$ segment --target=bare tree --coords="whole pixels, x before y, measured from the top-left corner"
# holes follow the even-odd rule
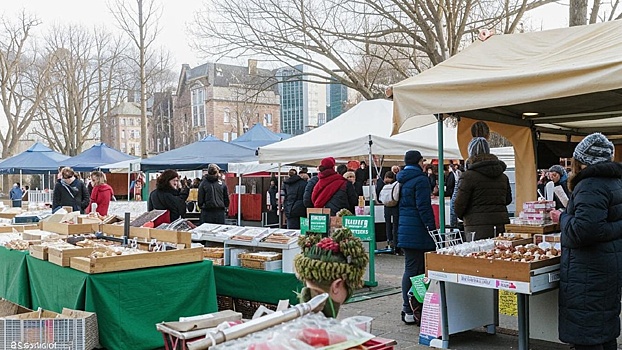
[[[20,139],[29,129],[33,120],[37,114],[44,95],[48,85],[41,83],[43,76],[47,75],[48,66],[40,64],[40,59],[34,46],[30,46],[32,31],[41,23],[37,18],[22,11],[15,20],[0,19],[0,101],[7,127],[0,129],[0,143],[2,147],[2,159],[14,154]]]
[[[621,0],[614,0],[608,1],[598,0],[594,0],[588,16],[588,9],[589,5],[587,0],[570,0],[569,7],[569,25],[572,26],[589,24],[622,19],[622,5]]]
[[[55,26],[44,38],[47,55],[47,65],[51,68],[45,82],[50,87],[41,104],[39,122],[41,127],[35,130],[37,134],[47,140],[49,144],[64,154],[75,155],[81,152],[86,142],[99,139],[99,129],[101,125],[102,111],[107,111],[114,102],[119,99],[123,91],[115,83],[114,75],[118,74],[117,63],[119,59],[122,43],[111,41],[121,46],[116,48],[107,41],[110,36],[96,30],[91,31],[73,24],[72,26]]]
[[[321,81],[333,80],[358,91],[367,99],[384,96],[384,82],[387,71],[391,70],[397,80],[410,76],[441,62],[457,52],[468,42],[474,40],[479,29],[495,28],[498,32],[509,33],[514,32],[524,12],[555,0],[452,0],[422,1],[400,0],[285,0],[281,1],[265,0],[215,0],[207,4],[204,10],[196,15],[194,22],[190,28],[195,38],[195,48],[210,56],[224,57],[262,54],[265,58],[283,65],[303,63],[321,72]]]
[[[161,16],[162,10],[155,0],[116,0],[108,2],[108,7],[120,27],[129,37],[139,51],[138,60],[141,102],[140,100],[141,114],[141,158],[147,158],[147,86],[148,82],[146,70],[150,55],[150,48],[157,36],[160,30],[158,23]]]

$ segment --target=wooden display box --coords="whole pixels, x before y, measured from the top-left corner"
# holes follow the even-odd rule
[[[95,224],[74,224],[62,223],[43,221],[41,224],[41,228],[42,230],[56,233],[66,235],[78,234],[93,233],[99,229],[99,225]]]
[[[130,270],[151,267],[166,266],[194,262],[199,262],[203,260],[203,247],[196,247],[198,248],[178,249],[161,252],[143,253],[96,258],[82,257],[72,257],[69,265],[73,268],[91,274]]]
[[[6,225],[0,226],[0,233],[11,233],[15,231],[22,232],[26,230],[35,230],[39,229],[39,226],[35,224],[35,225],[31,224],[28,224],[24,225]]]
[[[532,225],[510,224],[505,224],[505,233],[513,233],[536,234],[542,234],[555,232],[559,232],[559,224],[555,223],[544,225]]]
[[[158,241],[171,243],[182,244],[187,248],[191,247],[192,239],[190,232],[177,231],[157,229],[151,229],[150,234],[152,239],[157,239]]]
[[[532,238],[523,238],[511,240],[503,239],[502,237],[498,237],[494,239],[494,241],[496,245],[500,245],[507,246],[507,247],[512,246],[516,247],[516,246],[529,244],[534,243]]]
[[[32,245],[30,246],[29,247],[29,255],[33,257],[42,260],[48,260],[48,248],[47,246],[39,245]]]
[[[534,262],[520,262],[481,258],[465,257],[459,256],[438,254],[434,252],[425,253],[426,275],[429,270],[497,279],[526,282],[529,283],[533,270],[544,267],[560,263],[560,257],[555,257],[550,259]]]
[[[65,267],[70,266],[70,259],[73,257],[87,257],[93,252],[95,248],[82,248],[64,249],[60,249],[52,247],[48,247],[48,261],[54,264]]]
[[[134,238],[138,238],[139,240],[148,241],[151,239],[151,229],[146,227],[130,227],[129,237],[130,239]],[[124,225],[104,224],[100,228],[103,234],[118,237],[122,237],[124,234]]]
[[[270,261],[250,259],[240,258],[241,266],[247,268],[269,271],[278,271],[282,270],[282,266],[283,260],[270,260]]]

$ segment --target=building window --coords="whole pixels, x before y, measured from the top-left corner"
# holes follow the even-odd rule
[[[232,132],[231,135],[231,140],[235,140],[238,136],[238,133],[236,132]]]
[[[201,126],[205,126],[205,91],[203,87],[199,87],[191,90],[192,108],[192,126],[195,127]]]
[[[125,126],[126,124],[126,120],[127,119],[123,118],[121,120],[121,125]]]
[[[129,118],[129,124],[130,126],[134,126],[134,118]]]
[[[126,138],[125,130],[121,130],[121,139],[123,140],[127,139]]]
[[[223,122],[226,123],[230,123],[230,110],[229,108],[225,108],[224,111]]]
[[[272,126],[273,121],[272,120],[272,114],[270,113],[265,113],[264,116],[263,125],[266,126]]]
[[[223,132],[223,141],[228,142],[229,142],[229,133],[225,132],[224,134]]]

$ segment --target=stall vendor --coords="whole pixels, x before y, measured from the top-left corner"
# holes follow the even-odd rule
[[[309,234],[301,236],[298,243],[302,251],[295,257],[294,262],[297,277],[304,282],[305,286],[299,295],[301,302],[306,302],[315,296],[324,293],[328,293],[330,297],[323,310],[324,315],[328,317],[337,317],[340,306],[353,294],[354,290],[363,286],[363,276],[368,263],[368,256],[360,239],[353,236],[351,230],[347,228],[342,228],[337,230],[328,237],[323,237],[319,235]]]

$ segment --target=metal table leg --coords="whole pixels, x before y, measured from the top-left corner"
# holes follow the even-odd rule
[[[445,285],[445,281],[439,281],[440,295],[441,318],[442,332],[442,348],[446,350],[449,346],[449,329],[448,320],[447,299]]]
[[[529,346],[529,314],[528,295],[517,293],[518,319],[518,343],[519,341],[518,348],[520,350],[528,350]]]

